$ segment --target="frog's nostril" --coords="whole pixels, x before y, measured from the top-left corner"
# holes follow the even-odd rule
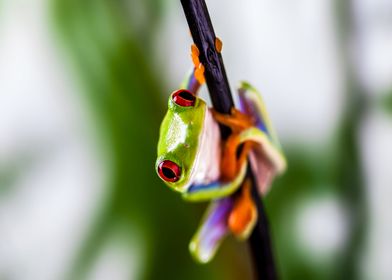
[[[173,93],[172,96],[173,101],[178,105],[185,107],[189,107],[194,106],[196,99],[195,95],[191,93],[191,92],[187,90],[182,89]]]
[[[181,168],[175,163],[169,160],[164,160],[166,161],[162,161],[158,166],[158,173],[162,180],[166,181],[167,182],[175,182],[179,180],[181,173]]]

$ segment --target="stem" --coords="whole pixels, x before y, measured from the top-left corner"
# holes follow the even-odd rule
[[[216,51],[215,44],[216,37],[214,31],[208,11],[204,0],[181,0],[185,15],[195,44],[198,48],[200,52],[199,58],[205,69],[205,77],[214,109],[218,112],[226,114],[230,114],[231,110],[234,106],[234,104],[224,66],[221,54]],[[258,219],[257,224],[249,240],[249,246],[252,254],[254,265],[254,271],[257,279],[277,279],[274,260],[271,247],[271,242],[267,219],[262,200],[259,194],[254,176],[249,166],[247,175],[252,181],[252,196],[258,211]],[[229,136],[230,130],[226,127],[221,127],[221,134],[224,139]]]

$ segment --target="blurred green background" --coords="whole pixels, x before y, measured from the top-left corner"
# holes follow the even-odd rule
[[[228,238],[212,263],[202,266],[194,263],[188,253],[188,243],[198,224],[206,204],[186,204],[178,195],[168,190],[157,177],[154,170],[159,125],[166,109],[166,100],[171,91],[175,90],[191,66],[190,51],[191,40],[179,1],[147,0],[110,1],[106,0],[2,0],[0,6],[0,279],[251,279],[252,274],[247,244]],[[238,2],[207,1],[216,32],[224,43],[223,56],[233,90],[240,79],[247,79],[262,91],[288,158],[289,171],[277,180],[265,200],[279,275],[283,279],[392,279],[391,209],[392,123],[392,4],[388,0],[367,1],[295,0],[247,0]]]

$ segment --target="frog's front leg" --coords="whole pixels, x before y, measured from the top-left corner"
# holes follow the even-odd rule
[[[195,70],[193,67],[192,70],[187,74],[186,75],[183,81],[180,86],[180,88],[185,89],[186,89],[192,93],[197,96],[198,94],[198,92],[201,86],[200,82],[195,78]]]
[[[199,81],[200,85],[205,83],[205,77],[204,75],[205,69],[204,65],[200,62],[199,55],[200,57],[200,52],[198,48],[195,44],[192,44],[191,49],[191,55],[194,66],[195,71],[194,72],[195,78]],[[223,44],[221,40],[217,37],[215,39],[215,48],[218,53],[221,53]]]
[[[200,52],[196,45],[194,43],[191,47],[191,55],[194,66],[194,76],[196,79],[200,84],[204,84],[205,82],[205,78],[204,74],[205,70],[204,65],[200,62],[199,58]]]
[[[220,180],[215,181],[208,184],[201,184],[199,185],[195,184],[190,186],[188,190],[184,193],[182,195],[183,198],[188,201],[192,201],[196,202],[201,201],[206,201],[223,198],[232,194],[240,187],[245,177],[246,173],[247,165],[246,160],[235,177],[232,181],[224,182]]]

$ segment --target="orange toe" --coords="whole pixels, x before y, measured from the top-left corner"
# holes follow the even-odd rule
[[[230,229],[233,234],[237,237],[241,239],[246,239],[250,234],[257,220],[257,211],[253,201],[250,194],[250,183],[248,179],[244,184],[242,192],[236,201],[234,207],[229,216],[228,223]]]

